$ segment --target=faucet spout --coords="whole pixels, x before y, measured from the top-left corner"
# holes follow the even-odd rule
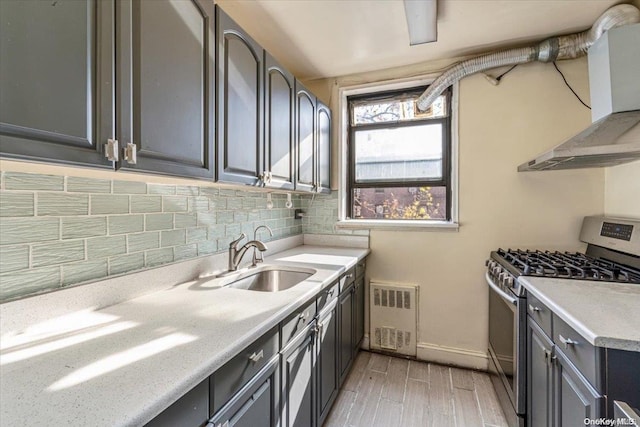
[[[268,249],[266,245],[262,242],[258,240],[249,241],[236,251],[234,255],[232,260],[230,260],[230,264],[233,268],[232,271],[236,271],[240,263],[243,257],[249,248],[253,247],[262,252],[266,251]]]
[[[260,249],[260,252],[257,252],[254,248],[251,268],[256,267],[258,263],[262,263],[264,261],[262,253],[265,251]],[[254,240],[257,240],[257,235],[259,230],[263,228],[267,230],[268,231],[270,236],[273,237],[273,233],[271,229],[271,228],[266,225],[261,225],[257,227],[256,227],[254,231]],[[265,249],[266,251],[266,246]]]

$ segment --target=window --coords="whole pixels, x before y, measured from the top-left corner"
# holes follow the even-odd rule
[[[354,95],[346,97],[348,114],[347,187],[347,206],[346,219],[359,220],[410,220],[447,222],[452,221],[452,196],[451,163],[452,155],[451,132],[451,89],[440,96],[427,112],[420,112],[415,103],[427,86],[422,86],[390,92]]]

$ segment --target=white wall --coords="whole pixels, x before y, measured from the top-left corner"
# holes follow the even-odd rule
[[[480,74],[461,80],[459,100],[459,134],[460,228],[458,232],[427,232],[371,231],[371,254],[366,276],[371,280],[414,283],[420,286],[418,358],[481,368],[486,368],[487,328],[488,317],[487,286],[484,281],[484,263],[491,251],[501,247],[579,249],[583,247],[577,238],[583,215],[603,214],[604,186],[604,171],[600,169],[564,171],[517,173],[517,166],[575,134],[590,123],[590,112],[575,99],[551,64],[532,64],[518,67],[503,79],[499,87],[491,86]],[[337,88],[341,85],[413,75],[417,70],[406,68],[373,75],[367,74],[310,83],[320,96],[332,89],[331,101],[333,112],[337,112]],[[588,100],[588,85],[586,59],[560,62],[560,67],[578,93]]]
[[[606,215],[616,217],[627,217],[640,219],[640,161],[630,163],[608,168],[605,171],[605,211]]]

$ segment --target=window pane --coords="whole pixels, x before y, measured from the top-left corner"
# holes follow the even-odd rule
[[[428,118],[438,118],[447,116],[446,99],[444,95],[437,98],[437,99],[427,111],[423,112],[419,111],[415,103],[419,96],[419,94],[411,96],[405,96],[395,99],[355,101],[351,103],[352,110],[351,119],[351,125],[386,122],[409,121]]]
[[[394,188],[359,188],[353,189],[353,195],[352,218],[357,219],[386,219],[409,220],[416,219],[423,220],[427,219],[446,220],[446,187],[396,187]]]
[[[355,182],[386,181],[403,181],[421,179],[442,179],[442,125],[437,123],[419,125],[388,129],[362,130],[355,130]]]

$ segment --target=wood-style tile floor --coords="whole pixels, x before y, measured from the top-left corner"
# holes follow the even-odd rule
[[[352,368],[324,425],[326,427],[478,427],[506,427],[507,424],[488,375],[484,373],[434,364],[413,361],[362,351],[357,357]]]

